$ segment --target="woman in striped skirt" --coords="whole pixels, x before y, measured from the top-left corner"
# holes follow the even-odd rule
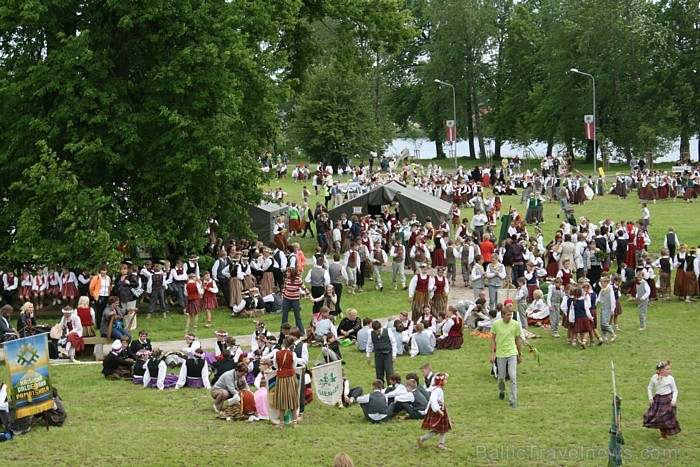
[[[297,427],[298,412],[300,401],[298,381],[297,380],[295,370],[297,359],[295,352],[292,350],[294,346],[294,338],[289,336],[284,339],[283,350],[278,350],[275,354],[274,365],[278,370],[276,379],[275,390],[269,396],[269,403],[271,407],[279,411],[279,423],[272,422],[277,427],[282,428],[284,423],[284,415],[287,410],[292,410],[292,426]]]

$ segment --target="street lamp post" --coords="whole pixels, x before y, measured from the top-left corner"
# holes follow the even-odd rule
[[[596,92],[595,77],[591,74],[583,72],[575,68],[571,68],[571,72],[589,77],[592,79],[593,101],[593,154],[594,172],[597,172],[597,168],[596,137],[596,127],[597,123],[596,114]]]
[[[452,88],[453,100],[453,118],[455,129],[455,135],[452,143],[454,158],[455,169],[457,169],[457,157],[456,146],[457,132],[456,109],[456,97],[455,88],[452,84],[442,81],[438,79],[434,79],[435,83],[442,85],[448,86]]]

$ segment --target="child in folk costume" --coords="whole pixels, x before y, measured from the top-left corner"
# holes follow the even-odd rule
[[[533,297],[533,301],[529,306],[526,312],[526,318],[528,325],[542,326],[543,325],[550,325],[551,319],[550,308],[544,300],[544,294],[540,289],[534,291]]]
[[[553,282],[548,286],[547,304],[550,314],[549,314],[551,329],[551,335],[555,338],[561,337],[558,333],[560,315],[562,311],[562,303],[564,299],[564,293],[562,285],[562,280],[559,278],[555,278]]]
[[[677,296],[679,300],[691,297],[686,297],[685,290],[685,269],[687,253],[687,244],[680,244],[679,250],[674,259],[674,266],[676,269],[676,273],[674,283],[673,293]]]
[[[388,260],[386,252],[382,249],[380,242],[374,242],[374,250],[371,255],[371,262],[374,275],[375,283],[375,288],[383,292],[383,287],[382,278],[381,274],[383,269],[387,264]]]
[[[435,329],[435,324],[436,320],[431,311],[430,305],[423,306],[423,313],[420,317],[414,324],[422,323],[424,325],[424,329],[429,330],[434,333]]]
[[[444,401],[444,393],[443,388],[448,377],[448,373],[439,373],[432,378],[432,390],[428,406],[427,412],[422,424],[422,429],[430,430],[428,433],[418,438],[418,445],[422,448],[426,440],[435,436],[440,435],[438,449],[449,451],[451,449],[445,446],[445,441],[446,435],[452,428]]]
[[[61,282],[61,294],[63,301],[68,301],[71,307],[74,305],[75,299],[78,295],[78,281],[76,275],[65,266],[62,269],[60,278]]]
[[[433,287],[431,295],[431,307],[433,312],[438,313],[441,311],[446,311],[447,309],[448,296],[450,289],[449,281],[445,275],[445,266],[437,266],[437,274],[433,279]]]
[[[228,421],[257,421],[256,412],[256,400],[254,395],[249,389],[244,379],[237,380],[237,392],[232,398],[228,400],[228,407],[218,415],[218,418]]]
[[[447,246],[443,237],[444,233],[440,230],[436,230],[434,241],[434,247],[431,253],[431,267],[446,267],[446,250]]]
[[[531,303],[534,299],[534,292],[540,288],[539,277],[543,277],[547,274],[546,270],[542,268],[537,266],[534,262],[531,261],[527,263],[526,271],[524,273],[524,278],[526,279],[527,293],[527,303]]]
[[[358,249],[358,243],[352,242],[349,249],[345,254],[343,263],[346,269],[347,277],[348,294],[354,294],[358,276],[360,273],[360,257]]]
[[[193,271],[188,274],[188,281],[185,288],[187,298],[186,315],[187,313],[185,333],[189,332],[190,322],[193,315],[194,317],[194,328],[196,331],[198,324],[198,315],[201,310],[201,298],[204,292],[201,282]]]
[[[60,304],[61,294],[61,280],[60,276],[53,267],[49,267],[48,270],[47,280],[48,282],[47,290],[47,294],[52,300],[52,305]]]
[[[70,361],[74,361],[75,353],[84,350],[84,340],[82,336],[82,326],[80,320],[71,307],[65,307],[63,310],[63,316],[58,326],[64,333],[63,337],[59,340],[59,344],[64,346],[68,357]]]
[[[523,329],[528,327],[528,322],[526,314],[527,310],[527,303],[528,291],[526,283],[526,279],[524,277],[520,277],[517,281],[517,285],[518,289],[517,293],[515,297],[515,301],[517,304],[517,319]]]
[[[593,342],[594,338],[597,338],[599,347],[604,342],[597,328],[598,321],[597,316],[597,304],[598,298],[588,279],[584,277],[579,283],[588,302],[591,314],[593,317],[593,329],[589,333],[590,341]]]
[[[688,251],[685,261],[684,295],[687,303],[688,302],[696,301],[693,297],[699,294],[698,289],[698,271],[695,270],[695,266],[697,251],[697,247],[691,247]]]
[[[593,328],[593,317],[590,312],[589,303],[580,287],[573,287],[570,296],[567,301],[567,307],[569,324],[575,337],[572,341],[571,345],[575,348],[580,345],[582,349],[586,349],[587,342],[585,337]]]
[[[442,336],[436,341],[436,348],[444,350],[453,350],[461,348],[463,341],[463,320],[454,306],[448,306],[446,313],[446,319],[442,331]]]
[[[89,296],[89,286],[92,280],[92,276],[89,269],[85,269],[77,276],[78,286],[78,296]]]
[[[31,301],[32,292],[33,276],[27,271],[23,271],[21,279],[19,297],[23,303]]]
[[[601,328],[604,340],[608,340],[606,334],[611,334],[610,342],[612,343],[616,341],[616,335],[611,324],[611,318],[612,318],[616,303],[614,289],[609,276],[603,276],[600,281],[601,288],[598,297],[598,302],[600,306],[600,318]]]
[[[661,257],[652,264],[652,267],[659,267],[659,280],[660,286],[658,291],[661,299],[664,300],[670,300],[671,289],[670,284],[671,273],[673,264],[669,254],[669,250],[665,248],[661,250]]]
[[[649,303],[650,289],[644,277],[643,270],[636,273],[636,281],[637,279],[635,297],[633,297],[633,301],[637,301],[640,326],[639,330],[644,331],[646,327],[646,318],[648,305]]]
[[[157,348],[153,350],[153,351],[149,358],[143,363],[144,371],[142,382],[144,388],[149,387],[153,388],[154,387],[159,390],[176,387],[179,379],[176,375],[167,373],[167,366],[163,358],[163,354],[162,350]]]
[[[409,296],[412,306],[412,320],[415,322],[421,315],[424,306],[429,304],[429,295],[434,287],[434,278],[427,274],[428,267],[425,263],[421,264],[419,273],[413,276],[409,284]],[[433,312],[433,316],[435,316],[436,312]]]
[[[32,284],[32,295],[34,299],[36,309],[40,309],[44,307],[43,303],[46,292],[48,288],[48,281],[41,268],[38,268],[34,277]]]
[[[570,260],[566,258],[563,262],[562,267],[557,273],[556,277],[561,278],[562,282],[562,286],[565,287],[570,284],[573,276],[572,270],[570,268]]]
[[[643,420],[643,426],[647,428],[659,429],[661,434],[660,440],[667,440],[669,435],[675,435],[681,431],[676,415],[676,410],[678,391],[674,378],[670,374],[670,361],[660,362],[656,367],[656,374],[652,376],[647,389],[649,401],[649,408],[644,415]]]
[[[486,276],[485,271],[483,264],[483,255],[477,254],[474,258],[474,264],[471,270],[470,275],[470,280],[474,293],[474,300],[478,300],[481,292],[484,291],[485,284],[484,280]]]
[[[175,386],[176,389],[181,389],[182,387],[199,388],[203,388],[210,389],[210,385],[208,365],[205,357],[205,353],[201,347],[198,347],[193,353],[193,355],[184,362],[181,368],[178,380]]]
[[[451,220],[453,228],[452,230],[456,233],[460,224],[461,214],[461,212],[457,203],[456,202],[452,204],[451,216]]]
[[[614,294],[615,298],[615,307],[613,311],[612,320],[615,330],[619,331],[618,317],[622,314],[622,309],[620,301],[621,291],[620,292],[621,281],[621,277],[618,275],[614,275],[611,280]]]
[[[202,308],[204,308],[206,312],[206,317],[207,321],[205,325],[206,328],[210,328],[212,324],[211,321],[211,310],[218,308],[218,304],[216,295],[219,291],[216,282],[212,279],[209,271],[205,271],[204,274],[202,284],[203,293],[202,302]],[[195,330],[197,326],[196,319],[195,319]]]

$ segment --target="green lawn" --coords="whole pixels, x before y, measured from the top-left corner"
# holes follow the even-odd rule
[[[243,465],[269,465],[271,456],[281,465],[329,465],[334,453],[350,452],[357,465],[407,465],[430,459],[436,465],[604,465],[608,435],[611,393],[610,360],[615,360],[619,393],[623,396],[622,425],[627,465],[699,465],[700,456],[697,432],[700,428],[700,406],[694,384],[700,377],[696,355],[697,305],[658,303],[650,308],[647,332],[639,333],[634,305],[625,303],[618,343],[584,351],[568,348],[563,339],[553,340],[543,330],[536,331],[545,337],[535,342],[541,354],[541,367],[528,354],[519,369],[519,408],[513,409],[498,399],[496,381],[489,375],[488,340],[468,336],[461,351],[441,351],[428,359],[400,357],[395,368],[402,374],[417,370],[426,359],[438,370],[451,373],[445,392],[454,428],[446,440],[453,453],[437,452],[433,439],[422,452],[414,441],[421,432],[419,422],[398,420],[377,426],[364,423],[359,406],[344,410],[331,409],[312,402],[300,429],[275,430],[267,423],[226,423],[215,419],[207,390],[158,391],[137,387],[130,383],[104,381],[99,366],[53,366],[51,377],[63,396],[69,416],[65,426],[47,431],[36,426],[30,433],[3,445],[5,461],[24,465],[63,464],[77,455],[85,465],[129,465],[140,457],[149,465],[210,465],[216,463]],[[641,427],[641,418],[647,404],[646,386],[658,360],[671,359],[679,390],[679,420],[684,431],[665,444],[657,441],[658,433]],[[350,383],[368,388],[375,372],[354,349],[343,351]],[[311,348],[312,360],[318,351]]]

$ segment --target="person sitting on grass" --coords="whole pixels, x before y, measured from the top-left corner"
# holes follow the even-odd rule
[[[237,392],[234,396],[227,400],[227,407],[217,416],[221,419],[228,421],[257,421],[256,414],[256,406],[254,394],[249,390],[248,386],[244,380],[239,379],[237,383]]]
[[[334,362],[342,359],[339,342],[335,335],[331,332],[329,332],[324,336],[324,340],[322,350],[322,354],[326,363]]]
[[[362,322],[358,316],[358,313],[356,309],[347,309],[347,316],[342,319],[337,330],[339,339],[350,339],[353,345],[356,343],[358,333],[362,327]]]
[[[362,394],[362,387],[360,386],[352,388],[348,379],[346,373],[345,369],[342,369],[343,385],[343,391],[342,400],[339,404],[339,408],[343,406],[348,407],[354,403]]]
[[[405,419],[423,419],[427,408],[428,400],[422,392],[418,390],[418,385],[417,381],[413,379],[406,380],[406,393],[394,397],[394,402],[389,404],[389,412],[390,416],[395,416],[401,412],[405,412],[406,416],[399,416],[396,418]]]
[[[210,389],[209,372],[203,349],[200,348],[196,349],[192,357],[186,360],[184,364],[182,365],[177,383],[175,387],[177,389],[181,389],[182,387],[199,388],[205,388]]]
[[[366,350],[367,344],[370,338],[370,334],[372,330],[372,325],[373,321],[372,318],[364,318],[362,322],[362,327],[357,333],[357,350],[361,352],[365,352]]]
[[[549,307],[544,300],[544,293],[538,289],[533,292],[533,302],[531,303],[526,311],[526,318],[528,325],[541,326],[550,324],[550,311]],[[553,284],[552,287],[556,287]]]
[[[110,351],[104,359],[102,372],[106,379],[112,380],[125,379],[132,379],[133,375],[132,370],[134,362],[133,360],[125,359],[119,356],[122,349],[122,345],[121,341],[117,339],[113,343]]]
[[[159,390],[175,387],[178,382],[178,376],[167,373],[167,366],[163,359],[163,353],[161,349],[156,348],[152,353],[149,359],[143,365],[145,370],[143,374],[143,388],[151,387],[151,388],[155,387]]]
[[[356,400],[361,406],[366,420],[374,424],[377,424],[384,420],[388,419],[388,405],[386,396],[382,393],[383,383],[379,378],[373,381],[372,386],[373,392],[369,394],[358,397]]]
[[[445,324],[442,329],[443,333],[441,337],[437,341],[436,348],[444,350],[453,350],[460,349],[463,343],[463,321],[454,306],[448,306]]]
[[[416,331],[411,338],[410,347],[410,355],[412,358],[418,355],[429,355],[434,353],[436,344],[434,335],[431,330],[426,330],[423,323],[419,322],[415,327]]]

